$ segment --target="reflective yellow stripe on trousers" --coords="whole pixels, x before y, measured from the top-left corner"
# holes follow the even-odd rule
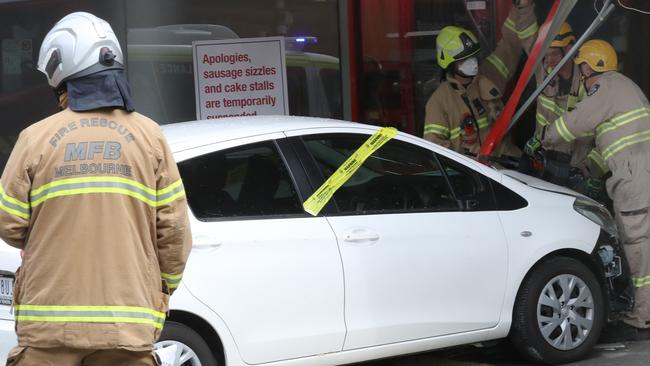
[[[650,285],[650,276],[647,276],[643,277],[632,277],[632,281],[634,286],[638,288],[639,287],[643,287],[649,285]]]
[[[156,328],[162,329],[165,318],[165,314],[157,311],[142,307],[120,306],[67,306],[53,305],[49,306],[45,305],[15,305],[15,320],[20,321],[43,322],[49,323],[54,322],[79,323],[124,323],[150,325]]]
[[[36,207],[45,201],[52,198],[64,196],[94,193],[112,193],[125,195],[139,200],[153,207],[157,207],[165,205],[185,195],[181,179],[160,190],[153,189],[133,180],[117,177],[103,177],[94,177],[63,179],[54,181],[31,191],[30,195],[30,199],[32,207]]]

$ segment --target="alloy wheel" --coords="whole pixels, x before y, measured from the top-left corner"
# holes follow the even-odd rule
[[[552,278],[544,287],[537,302],[537,318],[539,329],[544,339],[553,347],[559,350],[568,351],[576,348],[582,344],[590,333],[594,325],[594,299],[590,289],[581,278],[570,274],[563,274]]]
[[[175,346],[176,346],[173,366],[200,366],[202,365],[199,358],[195,352],[191,348],[184,344],[180,342],[171,340],[166,340],[158,342],[154,345],[154,351],[164,349],[170,349]]]

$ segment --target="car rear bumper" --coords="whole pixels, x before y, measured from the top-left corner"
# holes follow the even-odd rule
[[[15,333],[14,325],[14,321],[0,319],[0,365],[4,365],[6,362],[6,358],[10,349],[17,345],[17,341]]]

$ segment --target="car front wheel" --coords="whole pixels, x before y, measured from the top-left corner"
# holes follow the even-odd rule
[[[154,352],[161,354],[165,354],[165,358],[171,362],[165,364],[170,364],[173,366],[217,366],[218,364],[208,345],[205,341],[197,332],[183,324],[171,321],[166,321],[163,330],[159,339],[154,345]]]
[[[511,340],[517,349],[527,358],[533,361],[551,364],[566,363],[584,358],[591,350],[596,343],[604,324],[605,310],[602,289],[596,277],[590,269],[580,261],[566,257],[558,257],[539,264],[526,278],[519,292],[515,306],[511,334]]]

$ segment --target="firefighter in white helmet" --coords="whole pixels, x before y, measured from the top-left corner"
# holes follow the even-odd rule
[[[9,354],[8,365],[28,366],[45,365],[156,365],[152,347],[164,324],[170,294],[179,285],[191,245],[191,239],[184,191],[177,167],[159,127],[155,122],[135,112],[124,73],[124,58],[116,36],[108,23],[88,13],[79,12],[68,15],[59,21],[46,36],[40,50],[38,67],[59,97],[60,112],[32,125],[21,132],[0,180],[0,237],[10,245],[24,250],[24,259],[16,277],[14,304],[18,345]]]
[[[538,29],[532,0],[516,1],[502,28],[503,37],[499,42],[495,51],[479,64],[477,56],[481,50],[476,36],[469,30],[454,26],[447,26],[441,30],[436,39],[436,55],[438,64],[446,71],[446,80],[437,88],[428,101],[425,108],[424,138],[459,152],[476,155],[503,107],[501,99],[507,83],[514,75],[518,63],[523,52],[533,41]],[[518,158],[521,152],[507,137],[495,151],[495,156],[504,155]]]
[[[547,128],[542,144],[545,149],[555,149],[558,144],[569,143],[584,135],[593,135],[595,139],[595,155],[612,172],[606,183],[607,192],[612,199],[621,238],[630,267],[635,291],[635,305],[632,313],[625,321],[632,331],[632,338],[639,334],[647,335],[650,327],[650,216],[648,211],[650,206],[650,191],[647,186],[650,181],[650,103],[642,91],[632,80],[617,72],[617,55],[614,49],[608,42],[601,40],[590,40],[581,47],[574,63],[579,65],[588,95],[571,111],[564,113]]]

